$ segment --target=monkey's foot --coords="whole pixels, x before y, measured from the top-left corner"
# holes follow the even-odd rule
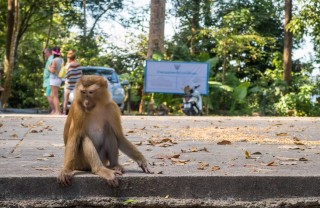
[[[96,174],[105,179],[106,179],[107,183],[111,186],[116,187],[119,185],[118,178],[117,180],[116,176],[121,175],[122,175],[122,172],[114,170],[109,169],[104,167],[105,168],[100,169]]]
[[[60,173],[60,174],[57,179],[58,183],[63,186],[70,186],[71,184],[71,180],[73,176],[73,172],[72,171],[62,170]]]
[[[120,165],[115,165],[117,166],[113,166],[107,167],[115,171],[117,171],[123,173],[125,172],[123,167]]]

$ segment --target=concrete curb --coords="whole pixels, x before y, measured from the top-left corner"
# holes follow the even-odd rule
[[[91,198],[99,198],[118,199],[123,204],[126,199],[140,199],[147,198],[148,206],[156,207],[160,204],[156,199],[164,199],[169,198],[177,202],[183,200],[187,200],[195,202],[205,201],[209,200],[214,201],[238,202],[255,203],[265,201],[272,198],[273,200],[302,198],[307,199],[314,199],[313,204],[318,202],[319,207],[320,191],[320,177],[307,177],[249,176],[187,176],[171,177],[166,176],[126,177],[120,177],[120,186],[116,188],[112,188],[107,185],[105,181],[96,176],[80,175],[73,178],[73,185],[69,187],[62,187],[57,184],[56,178],[50,177],[20,177],[0,178],[0,204],[5,205],[9,202],[13,205],[13,201],[19,202],[24,201],[24,202],[47,201],[65,202],[77,199],[81,199],[81,206],[88,206]],[[115,204],[114,200],[110,200],[110,204]],[[104,199],[103,204],[107,204]],[[156,202],[153,205],[152,201]]]

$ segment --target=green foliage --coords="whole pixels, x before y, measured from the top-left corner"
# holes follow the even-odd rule
[[[301,40],[301,39],[304,35],[308,35],[311,36],[316,47],[319,47],[320,43],[320,39],[319,35],[320,31],[320,21],[319,17],[320,9],[319,5],[320,1],[318,0],[300,0],[299,2],[298,0],[299,6],[299,11],[295,12],[291,22],[289,23],[288,28],[295,36]],[[320,54],[319,50],[316,50],[316,54],[319,59]]]
[[[293,80],[291,86],[287,86],[282,77],[283,14],[281,2],[274,0],[254,0],[250,1],[234,0],[199,1],[173,0],[173,8],[167,15],[174,14],[179,20],[179,25],[173,38],[165,42],[166,54],[154,53],[152,58],[156,60],[191,61],[209,62],[209,95],[203,97],[205,104],[208,103],[209,114],[232,115],[250,115],[254,112],[263,115],[272,115],[320,116],[319,104],[311,101],[312,96],[320,94],[319,80],[310,78],[313,68],[311,63],[296,63],[293,67]],[[42,86],[42,76],[44,61],[41,53],[48,39],[50,47],[57,45],[61,46],[64,58],[67,50],[72,49],[77,52],[77,60],[83,65],[90,65],[109,66],[115,68],[120,76],[121,81],[128,80],[131,87],[131,110],[138,110],[142,94],[144,81],[144,63],[147,52],[148,41],[147,37],[146,16],[144,12],[148,10],[147,5],[137,10],[134,6],[134,1],[87,1],[87,33],[84,37],[83,0],[60,1],[54,0],[30,1],[22,0],[21,5],[21,20],[30,20],[27,25],[22,25],[23,31],[20,36],[17,54],[16,66],[13,79],[12,94],[9,100],[10,107],[29,108],[39,108],[44,109],[48,107]],[[317,47],[320,43],[319,35],[318,0],[312,1],[302,0],[302,7],[295,15],[288,28],[294,33],[296,39],[300,39],[306,34],[312,35]],[[155,107],[160,104],[166,104],[169,108],[171,113],[179,113],[183,96],[168,94],[150,93],[145,95],[146,107],[151,100]],[[128,28],[139,28],[126,36],[125,47],[116,45],[108,36],[115,31],[104,31],[103,21],[116,21]],[[3,61],[5,47],[6,15],[6,1],[0,1],[0,69]],[[127,11],[128,16],[121,14],[123,10]],[[53,23],[49,33],[51,16]],[[226,72],[222,71],[224,62]],[[225,80],[221,81],[224,74]]]

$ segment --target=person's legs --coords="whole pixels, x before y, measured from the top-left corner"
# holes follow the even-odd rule
[[[45,94],[48,101],[50,107],[51,113],[52,115],[54,112],[54,107],[53,102],[51,96],[51,87],[49,86],[45,88]]]
[[[51,85],[51,96],[54,108],[54,114],[59,115],[61,114],[59,104],[58,91],[59,87]]]
[[[67,108],[68,98],[69,100],[69,95],[70,93],[68,89],[65,89],[64,94],[63,110],[63,114],[66,115]]]

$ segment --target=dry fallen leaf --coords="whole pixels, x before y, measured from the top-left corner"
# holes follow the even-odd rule
[[[259,159],[261,157],[262,153],[258,152],[253,153],[251,154],[247,151],[245,151],[245,158],[248,159]]]
[[[245,151],[245,157],[247,160],[250,156],[249,152],[247,151]]]
[[[221,169],[219,166],[214,166],[210,169],[213,171],[217,171]]]
[[[296,137],[293,137],[293,140],[297,142],[301,140],[300,139]]]
[[[183,165],[187,164],[190,160],[184,160],[175,158],[171,158],[171,161],[176,165]]]
[[[42,156],[45,157],[54,157],[54,154],[52,153],[46,153]]]
[[[33,129],[29,131],[31,132],[29,133],[41,133],[42,131],[43,130],[39,130],[39,131],[35,129]]]
[[[43,128],[47,130],[49,131],[53,131],[52,130],[51,126],[47,126]]]
[[[269,173],[273,171],[274,170],[266,169],[256,168],[252,171],[258,173],[265,173],[263,174],[268,173]]]
[[[300,150],[298,149],[303,150],[306,149],[304,147],[300,145],[301,146],[295,145],[285,145],[277,147],[280,149],[295,150]]]
[[[44,126],[45,124],[45,122],[44,121],[40,121],[35,124],[38,126]]]
[[[137,146],[141,146],[142,145],[142,141],[138,142],[132,142],[133,144]]]
[[[20,126],[27,128],[28,128],[28,125],[21,123]]]
[[[279,126],[284,124],[278,123],[276,124],[273,125],[275,126]]]
[[[275,135],[280,136],[288,136],[288,133],[278,133]]]
[[[283,165],[297,165],[297,162],[295,161],[282,161],[278,164]]]
[[[12,137],[17,138],[18,136],[18,135],[14,133],[15,134],[10,135],[10,137]]]
[[[204,170],[210,165],[207,163],[203,162],[199,162],[199,166],[196,168],[199,170]]]
[[[302,157],[303,158],[299,158],[299,161],[310,161],[306,158]]]
[[[170,154],[172,155],[168,154],[160,154],[158,155],[152,156],[152,158],[157,159],[164,159],[179,158],[180,156],[180,154]]]
[[[274,162],[276,161],[271,161],[273,162],[269,162],[269,163],[265,165],[268,166],[274,166],[278,165]]]
[[[150,139],[148,140],[149,144],[153,145],[154,146],[160,144],[160,147],[166,147],[171,146],[175,144],[176,144],[178,143],[172,140],[174,139],[167,138],[164,138],[160,139]]]
[[[47,158],[37,158],[37,160],[42,161],[47,161],[49,159]]]
[[[205,147],[204,147],[200,149],[199,149],[196,147],[192,147],[192,148],[187,150],[181,149],[181,152],[184,153],[198,152],[201,151],[209,152],[207,148]]]
[[[223,140],[217,143],[219,145],[231,145],[231,142],[228,140]]]
[[[60,147],[61,148],[65,146],[63,143],[59,143],[61,144],[50,144],[55,147]]]
[[[42,167],[36,167],[33,169],[41,171],[48,171],[49,170],[53,172],[54,170],[52,168]]]
[[[169,142],[167,142],[165,143],[159,144],[159,147],[166,147],[173,146],[173,144]]]
[[[305,145],[301,142],[294,142],[295,145]]]

